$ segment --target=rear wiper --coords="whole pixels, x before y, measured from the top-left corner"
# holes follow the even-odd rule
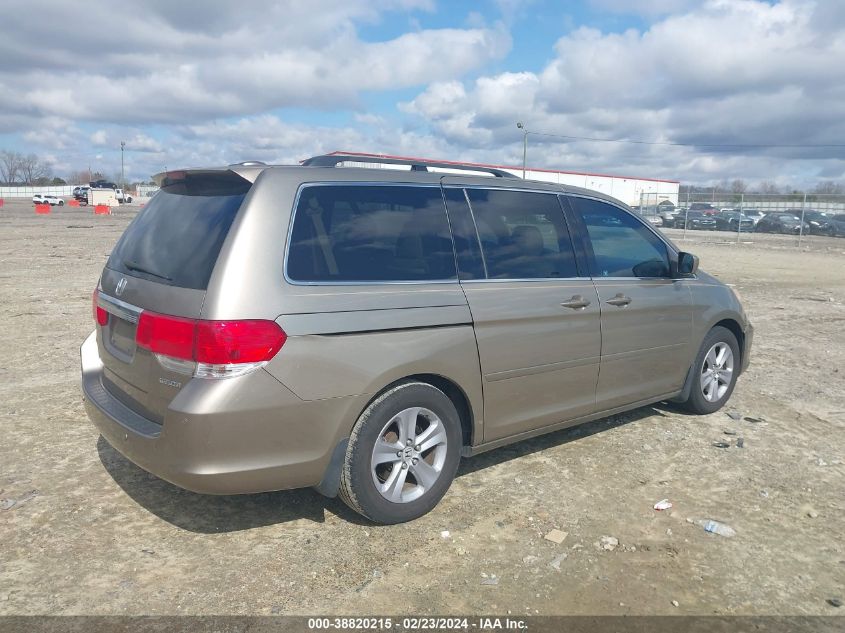
[[[146,268],[140,265],[136,262],[129,260],[123,260],[123,264],[130,270],[141,272],[168,281],[172,281],[172,278],[162,274],[156,272]]]

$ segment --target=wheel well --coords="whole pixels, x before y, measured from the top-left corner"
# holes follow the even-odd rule
[[[739,347],[740,363],[742,360],[742,356],[744,349],[744,333],[738,322],[732,319],[725,319],[713,325],[714,327],[719,326],[726,328],[733,333],[737,340]]]
[[[431,374],[418,374],[405,377],[388,385],[375,396],[373,400],[381,394],[399,384],[407,382],[421,382],[430,384],[443,392],[453,403],[458,413],[461,424],[463,445],[468,446],[472,445],[474,420],[472,409],[464,392],[458,385],[449,379],[439,375]]]

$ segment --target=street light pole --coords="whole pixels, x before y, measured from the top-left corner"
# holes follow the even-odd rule
[[[524,126],[522,122],[517,122],[517,128],[523,130],[523,172],[522,176],[524,180],[526,177],[526,171],[527,149],[527,141],[528,131]]]
[[[125,189],[124,163],[124,154],[125,142],[122,140],[120,144],[121,148],[121,189]]]

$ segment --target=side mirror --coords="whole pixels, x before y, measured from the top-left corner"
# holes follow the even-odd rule
[[[699,259],[698,257],[687,252],[680,252],[678,255],[678,270],[679,276],[685,277],[694,275],[697,272],[699,264]]]

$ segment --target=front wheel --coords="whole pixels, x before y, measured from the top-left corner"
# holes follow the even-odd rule
[[[688,399],[681,406],[694,414],[708,414],[719,410],[729,399],[735,386],[740,365],[739,345],[735,336],[731,331],[718,325],[710,331],[705,338],[693,366],[693,382]]]
[[[360,416],[352,431],[341,475],[340,496],[351,508],[375,522],[385,524],[401,523],[420,517],[433,509],[447,491],[457,471],[462,445],[461,423],[454,405],[443,392],[427,383],[409,382],[393,387],[374,400]]]

